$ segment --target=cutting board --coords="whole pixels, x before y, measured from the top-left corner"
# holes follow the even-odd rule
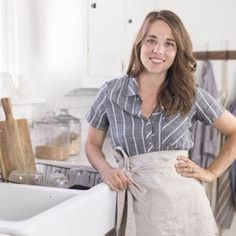
[[[5,121],[0,121],[0,166],[3,178],[8,180],[9,173],[13,170],[24,170],[35,171],[36,167],[29,131],[27,121],[26,119],[14,119],[12,111],[12,107],[10,98],[2,98],[1,101],[4,112],[6,119]]]

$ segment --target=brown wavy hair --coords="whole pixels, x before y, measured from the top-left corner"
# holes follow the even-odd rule
[[[176,42],[177,48],[177,53],[174,61],[172,65],[168,70],[166,79],[162,85],[158,101],[158,104],[165,108],[166,115],[174,115],[179,112],[183,116],[187,115],[190,111],[195,97],[195,83],[194,72],[196,69],[196,62],[193,56],[192,49],[192,43],[188,33],[180,18],[174,13],[168,10],[163,10],[161,11],[154,11],[149,13],[146,17],[137,35],[132,49],[131,54],[129,65],[127,70],[127,74],[133,77],[138,77],[145,69],[140,59],[140,53],[142,44],[152,23],[157,20],[161,20],[168,24],[171,29],[173,35]]]

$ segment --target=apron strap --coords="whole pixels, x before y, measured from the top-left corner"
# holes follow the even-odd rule
[[[122,147],[116,147],[113,151],[113,155],[115,158],[118,164],[120,169],[124,171],[127,176],[129,177],[132,182],[132,185],[128,186],[126,190],[120,191],[117,193],[116,216],[116,236],[136,236],[136,231],[135,218],[133,208],[133,199],[139,200],[142,196],[144,196],[147,190],[143,188],[132,179],[132,173],[130,172],[129,163],[129,158],[128,156]]]

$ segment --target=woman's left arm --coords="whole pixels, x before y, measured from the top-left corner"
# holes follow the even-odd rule
[[[179,162],[175,165],[177,171],[185,177],[189,177],[196,178],[204,182],[211,182],[221,175],[236,159],[236,117],[227,110],[212,124],[217,130],[226,135],[226,140],[219,152],[219,153],[215,159],[207,169],[202,168],[188,158],[184,157],[179,157],[178,160]]]
[[[236,158],[236,117],[228,111],[226,110],[223,114],[223,115],[218,118],[213,124],[213,125],[217,130],[226,135],[226,140],[222,147],[221,148],[217,157],[216,158],[208,168],[208,170],[214,174],[216,178],[220,176],[234,161]]]

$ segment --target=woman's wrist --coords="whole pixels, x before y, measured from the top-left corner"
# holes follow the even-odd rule
[[[104,163],[97,168],[97,170],[102,176],[105,172],[106,173],[112,170],[113,169],[112,166],[108,165],[110,164],[106,162],[107,163]]]
[[[217,175],[214,171],[209,168],[206,169],[207,173],[207,178],[206,182],[210,182],[208,183],[212,182],[217,179],[218,176]]]

